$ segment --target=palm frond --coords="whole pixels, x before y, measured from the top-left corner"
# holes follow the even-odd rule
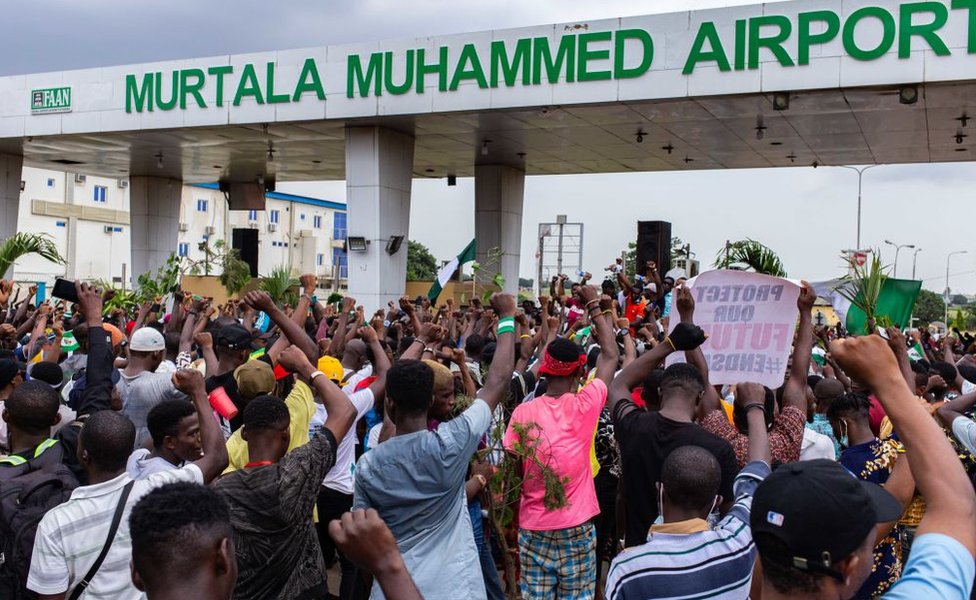
[[[66,260],[60,253],[53,239],[50,235],[42,233],[38,234],[21,232],[7,238],[0,246],[0,276],[5,275],[19,258],[29,254],[36,254],[47,260],[56,264],[65,264]]]
[[[849,274],[840,279],[840,283],[834,290],[864,313],[869,327],[873,324],[877,325],[877,305],[889,267],[883,266],[876,250],[870,254],[870,261],[860,266],[853,257],[845,257],[849,264]],[[869,333],[867,332],[853,332],[857,333]]]
[[[747,270],[779,277],[786,277],[787,273],[781,260],[771,248],[755,240],[747,239],[730,243],[718,253],[714,266],[718,268],[730,269]]]
[[[260,289],[268,293],[276,304],[293,304],[296,298],[295,288],[299,285],[299,280],[293,276],[290,267],[283,265],[274,268],[268,275],[263,277],[260,285]]]

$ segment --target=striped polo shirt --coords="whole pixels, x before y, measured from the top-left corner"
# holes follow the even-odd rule
[[[124,487],[132,480],[127,473],[101,483],[76,488],[68,501],[52,509],[43,516],[37,530],[26,588],[40,594],[53,595],[72,590],[87,573],[104,546],[113,517]],[[113,543],[104,561],[85,592],[80,596],[81,600],[109,599],[118,600],[141,600],[147,597],[133,585],[129,566],[131,558],[131,539],[129,531],[129,513],[138,500],[156,487],[175,482],[203,483],[203,474],[194,463],[181,468],[158,473],[135,482],[129,496]]]
[[[754,461],[745,466],[734,481],[735,504],[715,528],[689,533],[666,533],[652,530],[645,544],[627,549],[615,558],[609,571],[606,588],[606,597],[610,600],[620,600],[680,598],[684,600],[703,599],[741,599],[749,596],[753,567],[757,554],[749,524],[749,516],[753,495],[760,482],[771,472],[766,462]]]

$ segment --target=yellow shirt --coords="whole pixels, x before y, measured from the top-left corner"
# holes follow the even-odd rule
[[[315,404],[311,388],[304,382],[297,380],[285,402],[288,408],[290,419],[290,441],[288,452],[309,442],[309,428],[311,419],[315,411]],[[247,443],[241,438],[241,430],[237,429],[226,442],[229,464],[223,473],[226,474],[242,468],[249,462]]]

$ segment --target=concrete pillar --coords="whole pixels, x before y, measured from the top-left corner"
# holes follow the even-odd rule
[[[525,174],[523,170],[504,165],[476,165],[475,170],[475,231],[477,247],[477,260],[481,264],[484,279],[488,280],[496,273],[501,273],[505,280],[504,292],[517,294],[520,262],[523,201]],[[501,252],[500,259],[490,266],[489,253],[496,249]]]
[[[20,199],[20,185],[22,177],[23,156],[0,154],[0,242],[17,233]],[[0,272],[0,277],[7,275]]]
[[[349,293],[370,312],[403,295],[405,288],[407,250],[414,147],[414,137],[393,130],[377,127],[351,127],[346,129],[346,175],[349,237],[364,237],[369,243],[365,252],[348,251],[348,271]],[[404,236],[404,240],[398,252],[391,256],[384,251],[391,236]]]
[[[182,191],[182,180],[157,177],[131,176],[129,185],[131,241],[131,277],[133,282],[143,273],[154,273],[177,250],[179,231],[179,220]]]

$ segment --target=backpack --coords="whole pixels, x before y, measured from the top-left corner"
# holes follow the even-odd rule
[[[30,599],[37,597],[26,588],[35,535],[39,522],[48,510],[68,500],[72,492],[78,485],[78,481],[69,469],[63,463],[64,447],[54,440],[48,439],[36,448],[33,458],[27,459],[15,455],[0,459],[0,598],[13,600]]]

